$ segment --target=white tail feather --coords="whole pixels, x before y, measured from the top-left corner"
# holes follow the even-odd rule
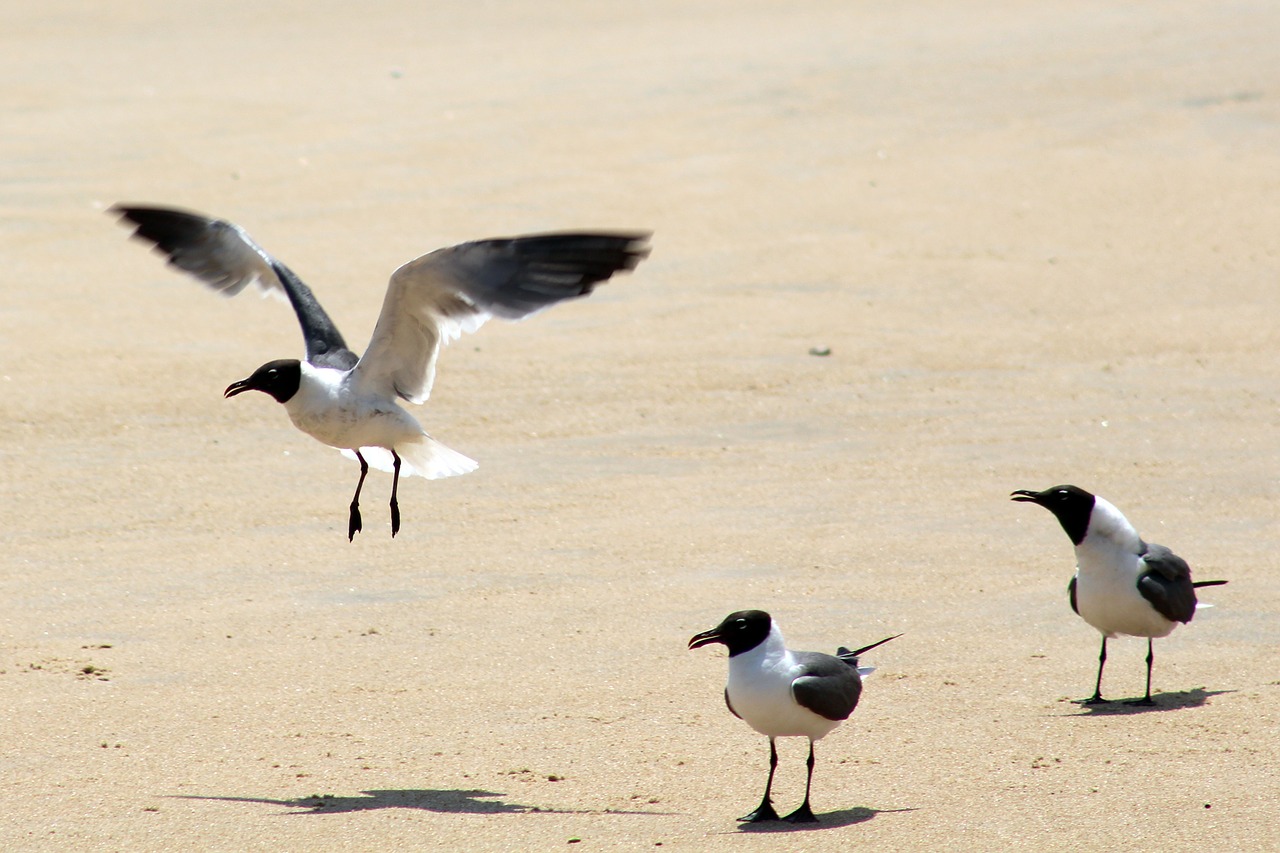
[[[429,479],[437,479],[469,473],[478,467],[478,463],[424,434],[419,441],[401,444],[395,449],[402,461],[401,476],[419,476]],[[380,447],[364,447],[359,450],[370,466],[385,472],[394,471],[391,451]],[[354,450],[342,449],[342,455],[354,460],[356,456]]]
[[[875,671],[877,667],[869,666],[864,666],[858,665],[857,670],[860,677],[866,677]]]

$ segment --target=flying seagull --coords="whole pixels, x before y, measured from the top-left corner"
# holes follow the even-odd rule
[[[1077,569],[1068,587],[1071,609],[1102,634],[1095,694],[1083,704],[1102,704],[1101,685],[1103,668],[1107,659],[1107,639],[1120,634],[1148,638],[1146,690],[1144,698],[1127,704],[1151,706],[1152,639],[1168,636],[1178,624],[1191,622],[1197,607],[1196,588],[1226,584],[1224,580],[1193,582],[1188,563],[1165,546],[1146,543],[1118,509],[1108,501],[1073,485],[1058,485],[1042,491],[1016,490],[1011,495],[1011,500],[1038,504],[1053,513],[1076,548]]]
[[[809,738],[808,772],[804,803],[782,820],[798,823],[816,822],[809,795],[815,761],[813,744],[848,718],[857,705],[862,689],[861,676],[871,673],[872,668],[859,668],[857,656],[901,635],[895,635],[853,651],[841,647],[836,655],[788,650],[778,627],[767,613],[755,609],[730,613],[717,627],[690,638],[689,650],[717,642],[726,645],[729,653],[729,675],[724,695],[729,711],[770,740],[769,776],[760,806],[738,820],[750,823],[779,820],[771,801],[771,788],[777,763],[776,737],[801,736]]]
[[[492,316],[519,321],[561,301],[585,295],[617,273],[632,270],[648,253],[648,233],[570,232],[482,240],[439,249],[404,264],[392,274],[375,329],[363,357],[351,350],[310,289],[286,266],[263,249],[242,228],[230,222],[174,208],[121,204],[109,208],[139,239],[150,243],[176,268],[191,275],[224,296],[233,296],[252,283],[265,293],[286,296],[298,317],[305,343],[306,360],[282,359],[265,363],[250,376],[226,387],[225,398],[255,389],[283,404],[297,429],[359,461],[360,475],[349,512],[349,541],[362,527],[358,500],[370,465],[393,473],[390,506],[393,538],[401,525],[396,492],[400,474],[436,479],[471,472],[478,463],[431,438],[400,401],[423,404],[430,395],[441,345],[477,329]]]

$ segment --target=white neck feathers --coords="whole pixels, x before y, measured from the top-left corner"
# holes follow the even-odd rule
[[[1084,545],[1096,537],[1128,552],[1136,554],[1141,552],[1141,540],[1136,530],[1113,504],[1101,497],[1095,497],[1095,504],[1092,511]]]

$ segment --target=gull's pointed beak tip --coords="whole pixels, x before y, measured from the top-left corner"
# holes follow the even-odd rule
[[[688,649],[691,650],[713,643],[722,641],[716,629],[700,633],[691,638],[688,642]]]

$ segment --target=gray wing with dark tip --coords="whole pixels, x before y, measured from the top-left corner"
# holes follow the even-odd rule
[[[829,720],[846,720],[857,705],[862,688],[861,680],[855,668],[839,658],[817,652],[798,652],[794,654],[804,672],[791,683],[792,694],[798,704]]]
[[[477,329],[493,315],[514,321],[536,313],[556,303],[590,293],[595,285],[620,272],[632,270],[648,253],[647,233],[561,233],[476,241],[434,251],[400,267],[392,275],[374,333],[354,375],[360,389],[400,397],[419,404],[429,397],[441,345]]]
[[[264,292],[284,296],[284,289],[272,266],[273,259],[242,229],[230,222],[178,209],[120,204],[110,208],[108,212],[118,214],[124,222],[135,227],[133,237],[151,242],[173,267],[189,274],[224,296],[234,296],[253,283]]]
[[[295,311],[303,333],[308,361],[316,365],[351,369],[358,359],[347,347],[337,328],[306,285],[290,270],[265,251],[240,227],[227,221],[179,209],[121,204],[109,209],[134,229],[133,237],[152,243],[173,267],[187,273],[224,296],[234,296],[253,283],[263,292],[288,298]]]
[[[1191,621],[1196,609],[1196,597],[1188,563],[1166,547],[1158,544],[1149,544],[1141,558],[1146,569],[1138,578],[1137,587],[1142,596],[1165,618],[1184,623]]]

